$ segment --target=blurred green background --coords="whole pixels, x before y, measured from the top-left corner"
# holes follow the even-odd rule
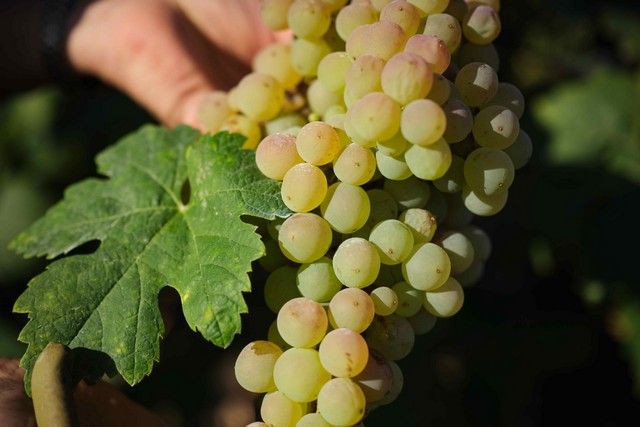
[[[466,308],[452,320],[440,322],[432,333],[420,339],[411,355],[400,363],[406,377],[404,393],[394,405],[374,411],[366,426],[532,426],[561,424],[612,426],[636,424],[640,414],[640,274],[640,232],[640,1],[523,0],[502,2],[503,32],[496,44],[501,56],[500,79],[520,86],[529,103],[522,124],[534,141],[534,159],[517,176],[507,208],[495,218],[476,221],[492,235],[495,249],[482,282],[467,293]],[[72,93],[55,88],[45,88],[2,100],[0,107],[0,356],[18,356],[25,350],[15,339],[26,318],[11,313],[12,304],[31,278],[45,267],[43,260],[24,261],[6,250],[9,240],[59,199],[65,186],[94,173],[93,156],[107,145],[151,119],[124,96],[105,88]],[[225,369],[243,344],[263,335],[270,319],[258,293],[248,297],[253,313],[245,321],[244,331],[230,350],[224,352],[204,342],[180,320],[162,345],[162,359],[151,377],[132,389],[124,388],[134,399],[156,410],[175,425],[202,425],[235,426],[232,411],[246,412],[246,398],[237,389]]]

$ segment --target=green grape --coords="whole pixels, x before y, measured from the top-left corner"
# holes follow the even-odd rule
[[[473,225],[469,225],[461,229],[461,231],[472,243],[475,250],[476,258],[484,262],[488,260],[491,254],[492,248],[492,243],[489,237],[485,231],[478,227]]]
[[[433,83],[433,73],[430,66],[419,56],[415,54],[407,52],[400,52],[391,57],[383,69],[381,76],[381,84],[384,92],[401,105],[405,105],[412,101],[423,98],[429,93]]]
[[[295,262],[302,263],[310,263],[324,256],[331,244],[332,236],[331,229],[327,221],[315,214],[309,213],[295,214],[286,219],[280,228],[278,240],[281,250],[285,256]]]
[[[477,62],[487,64],[497,71],[499,71],[500,65],[500,60],[498,52],[493,44],[479,45],[471,43],[465,43],[460,49],[458,56],[458,62],[460,66],[464,66],[470,63]]]
[[[302,78],[291,65],[291,45],[283,43],[271,43],[260,50],[253,59],[253,70],[258,73],[272,76],[286,89],[292,89],[296,87]]]
[[[399,360],[407,356],[413,347],[415,340],[415,335],[409,322],[403,317],[393,314],[388,316],[375,318],[366,332],[365,337],[371,349],[375,350],[387,359],[392,360]]]
[[[350,0],[322,0],[322,1],[328,8],[331,12],[335,12],[339,10],[345,6],[349,1]]]
[[[456,275],[455,278],[461,285],[464,288],[470,287],[478,283],[484,274],[485,265],[484,262],[476,258],[469,268],[460,274]]]
[[[293,41],[291,52],[291,63],[296,72],[305,77],[313,77],[317,75],[317,71],[319,64],[323,57],[330,53],[331,49],[327,42],[322,39],[306,40],[308,39],[299,38]]]
[[[430,196],[431,191],[427,183],[414,177],[411,177],[403,181],[396,181],[386,180],[383,186],[384,190],[390,194],[400,206],[402,209],[415,208],[421,208],[425,206]]]
[[[468,64],[461,68],[456,77],[455,81],[455,85],[459,92],[463,102],[470,107],[478,107],[484,104],[494,97],[498,88],[498,78],[496,73],[492,67],[484,63],[474,62]]]
[[[292,348],[285,351],[277,360],[273,369],[273,378],[278,390],[285,394],[288,398],[296,402],[310,402],[316,399],[321,388],[327,381],[331,379],[331,374],[322,366],[318,351],[306,348]]]
[[[375,246],[367,240],[360,238],[350,238],[343,242],[336,251],[333,258],[333,265],[335,273],[339,280],[347,287],[363,288],[372,284],[375,280],[378,274],[380,266],[380,258],[377,250]]]
[[[519,133],[513,144],[505,149],[504,151],[511,159],[514,165],[515,169],[519,169],[525,166],[531,158],[533,151],[532,141],[529,136],[524,130],[520,129]]]
[[[281,391],[276,391],[271,393],[266,394],[262,402],[260,411],[261,417],[269,426],[276,427],[294,427],[305,411],[303,404],[293,401],[288,398]]]
[[[371,180],[376,170],[376,158],[371,150],[354,143],[347,145],[334,161],[333,170],[337,178],[344,183],[355,185],[361,185],[365,184]]]
[[[396,363],[392,361],[386,361],[391,370],[392,378],[391,386],[389,390],[385,396],[377,403],[381,405],[386,405],[395,401],[400,394],[402,390],[404,381],[402,371]]]
[[[270,75],[258,73],[251,73],[244,77],[237,86],[234,98],[239,110],[248,117],[256,121],[262,121],[271,119],[276,116],[283,106],[284,98],[284,89],[280,82]]]
[[[239,384],[246,390],[256,393],[264,393],[276,390],[273,376],[274,366],[282,351],[276,344],[266,341],[254,341],[245,346],[238,356],[235,363],[234,369],[236,378]]]
[[[501,30],[501,24],[499,16],[495,10],[488,6],[481,5],[470,10],[463,20],[462,28],[464,36],[472,43],[480,45],[486,45],[492,43],[498,36]]]
[[[333,107],[338,105],[342,105],[343,101],[342,97],[342,93],[328,91],[319,80],[314,80],[309,86],[307,90],[307,98],[311,111],[321,116],[325,115],[328,110]]]
[[[281,349],[285,350],[292,347],[288,344],[287,344],[281,336],[277,328],[277,322],[275,319],[270,325],[267,336],[268,337],[268,341],[273,343],[280,347]]]
[[[352,64],[345,77],[344,101],[347,106],[351,106],[356,101],[370,93],[382,91],[381,80],[381,75],[385,64],[384,60],[376,56],[370,55],[362,55]]]
[[[417,8],[407,1],[401,0],[395,0],[385,5],[382,9],[380,15],[380,21],[390,22],[398,25],[408,37],[416,34],[421,22],[420,13]]]
[[[368,0],[371,3],[373,7],[377,12],[381,12],[384,7],[388,4],[394,0]],[[365,2],[368,1],[366,0],[361,0]]]
[[[318,69],[318,80],[324,85],[327,90],[335,92],[343,89],[345,85],[345,78],[348,71],[351,67],[354,61],[346,52],[332,52],[323,58],[319,64]]]
[[[323,172],[316,166],[306,163],[300,163],[290,168],[284,176],[281,188],[281,192],[282,200],[288,208],[295,212],[308,212],[318,207],[324,198],[327,192],[327,181]]]
[[[294,35],[301,38],[312,39],[316,39],[323,36],[327,31],[331,23],[331,14],[329,8],[324,4],[322,0],[294,0],[288,11],[288,24]]]
[[[502,151],[497,149],[482,147],[473,151],[464,162],[464,177],[468,186],[476,193],[489,196],[508,191],[514,180],[515,176],[515,169],[513,163],[508,155]]]
[[[495,105],[504,107],[509,109],[516,114],[518,118],[521,118],[524,112],[525,104],[525,100],[523,95],[519,89],[514,85],[510,83],[499,83],[496,95],[485,105],[482,107],[486,107]]]
[[[293,126],[291,127],[286,129],[282,132],[291,135],[295,137],[297,136],[302,127],[303,126]]]
[[[416,246],[410,257],[402,266],[402,270],[403,276],[406,282],[415,288],[422,291],[428,291],[436,289],[443,285],[449,277],[451,269],[451,261],[445,250],[433,243],[424,243]]]
[[[439,105],[443,106],[450,98],[452,90],[452,83],[446,78],[439,74],[435,74],[433,79],[433,83],[431,89],[426,97]]]
[[[245,427],[270,427],[270,425],[262,422],[254,422],[249,424]],[[295,426],[297,427],[297,425]]]
[[[256,121],[242,114],[233,114],[225,119],[219,130],[222,131],[227,131],[231,133],[237,133],[247,137],[242,147],[244,149],[255,149],[259,143],[262,137],[262,135],[260,127]]]
[[[256,165],[263,175],[276,180],[282,180],[287,172],[295,165],[303,162],[298,153],[296,147],[296,138],[291,135],[283,133],[277,133],[267,136],[259,143],[256,149],[255,159]]]
[[[413,144],[424,146],[436,143],[443,135],[446,128],[446,115],[442,108],[434,101],[427,99],[419,99],[412,102],[406,105],[401,115],[400,127],[402,134],[407,140]]]
[[[331,299],[329,306],[329,319],[333,328],[346,328],[358,333],[362,332],[368,328],[374,317],[374,305],[370,296],[363,290],[356,288],[348,288],[340,291]]]
[[[448,6],[449,0],[409,0],[409,2],[416,6],[420,11],[422,16],[425,16],[444,12]]]
[[[424,297],[424,292],[420,291],[403,281],[395,284],[392,288],[395,293],[396,293],[398,301],[398,306],[394,313],[399,316],[407,318],[411,317],[417,314],[421,309]]]
[[[443,137],[447,142],[451,144],[459,142],[465,139],[470,134],[473,127],[473,116],[471,110],[460,100],[452,97],[442,106],[446,116],[447,125]]]
[[[406,224],[413,234],[415,244],[425,243],[431,241],[437,229],[437,224],[436,219],[432,213],[425,209],[411,208],[403,211],[399,219],[405,224]]]
[[[464,292],[457,280],[451,277],[439,288],[425,293],[424,308],[433,316],[446,318],[454,315],[462,308],[464,301]]]
[[[448,213],[448,204],[444,194],[439,191],[434,187],[431,191],[431,196],[427,203],[424,207],[425,210],[429,211],[438,223],[442,223],[445,219]],[[460,199],[460,203],[462,204],[461,198],[459,197],[457,198]]]
[[[334,427],[322,418],[321,414],[317,413],[310,413],[303,416],[298,422],[295,427]]]
[[[404,157],[407,164],[412,173],[417,177],[424,180],[435,180],[442,177],[446,173],[450,166],[452,161],[452,155],[448,144],[443,138],[428,146],[414,145],[405,152]]]
[[[383,154],[381,151],[377,151],[375,155],[378,170],[382,175],[384,177],[390,180],[398,181],[402,181],[412,176],[412,173],[404,160],[403,156],[397,158],[392,156]]]
[[[490,106],[484,108],[475,116],[473,130],[473,137],[480,146],[485,147],[494,148],[500,150],[505,149],[512,145],[516,139],[520,130],[518,117],[513,111],[501,106]]]
[[[323,115],[323,119],[326,123],[330,125],[336,129],[336,131],[343,130],[343,123],[346,110],[345,106],[341,105],[332,105],[325,111]],[[341,144],[346,147],[350,142],[346,142],[346,143]],[[345,141],[348,141],[348,136],[347,138]]]
[[[328,324],[327,316],[323,307],[318,303],[308,298],[300,297],[291,300],[284,304],[278,314],[277,321],[278,330],[283,339],[291,346],[299,348],[309,348],[313,347],[321,341],[326,332]]]
[[[337,32],[342,40],[346,41],[353,30],[361,26],[373,23],[377,21],[377,13],[370,3],[362,2],[360,3],[353,3],[342,8],[337,15],[335,21],[335,25]]]
[[[433,181],[433,184],[436,189],[444,193],[454,193],[461,192],[465,181],[464,169],[465,167],[465,160],[457,156],[453,155],[451,165],[445,174],[440,178]]]
[[[298,270],[296,280],[297,288],[301,295],[320,303],[329,302],[337,292],[341,289],[341,285],[334,273],[331,260],[326,256],[312,263],[301,265]]]
[[[382,316],[387,316],[393,314],[396,310],[399,304],[398,297],[393,289],[385,286],[381,286],[372,290],[370,295],[373,301],[374,305],[375,314]]]
[[[401,27],[394,23],[382,21],[361,26],[352,31],[346,41],[346,52],[354,58],[358,58],[363,55],[372,55],[377,56],[386,61],[396,53],[402,50],[406,41],[406,36]]]
[[[296,145],[298,153],[303,160],[315,166],[321,166],[332,162],[338,154],[341,147],[340,137],[334,129],[329,125],[323,122],[318,121],[314,121],[303,126],[296,138]]]
[[[409,148],[410,144],[402,135],[401,132],[397,132],[395,136],[389,139],[384,141],[378,142],[377,147],[378,152],[379,152],[386,156],[395,157],[399,157]]]
[[[508,198],[508,191],[493,194],[492,196],[488,196],[474,192],[469,186],[464,186],[462,195],[465,207],[472,213],[479,216],[492,216],[500,212],[504,207]]]
[[[456,51],[460,45],[462,37],[462,30],[458,21],[455,17],[445,13],[440,13],[427,16],[423,34],[437,37],[445,43],[450,53],[452,53]]]
[[[369,196],[371,206],[371,210],[368,222],[374,225],[384,220],[397,218],[398,214],[398,205],[393,196],[386,191],[379,189],[372,189],[367,191],[367,195]]]
[[[228,96],[225,92],[219,91],[213,91],[203,97],[198,112],[198,122],[209,132],[214,133],[218,131],[224,122],[232,113],[232,111],[228,103]]]
[[[279,30],[286,29],[288,24],[287,21],[287,16],[288,10],[293,0],[261,0],[261,17],[266,26],[273,30]]]
[[[405,52],[413,53],[418,55],[424,59],[431,66],[434,73],[439,74],[443,74],[449,66],[451,61],[451,55],[445,43],[445,42],[434,36],[421,34],[417,34],[409,38],[404,48]]]
[[[267,306],[272,312],[277,313],[286,302],[292,299],[301,296],[296,286],[296,276],[297,272],[296,268],[289,266],[284,266],[277,269],[268,276],[264,288],[264,298]]]
[[[301,127],[308,122],[303,116],[297,113],[287,113],[279,116],[265,123],[265,131],[267,135],[272,135],[278,133],[286,133],[285,131],[294,127]]]
[[[438,239],[442,248],[445,250],[451,262],[451,274],[454,275],[460,274],[467,270],[471,265],[475,257],[475,249],[470,239],[464,234],[458,231],[447,231]]]
[[[357,423],[363,418],[366,404],[365,397],[359,386],[350,379],[346,378],[334,378],[326,383],[321,390],[318,397],[317,406],[318,411],[325,420],[331,424],[338,426],[350,426]]]
[[[323,217],[330,225],[335,230],[341,233],[350,234],[361,228],[368,220],[370,209],[370,202],[366,193],[361,187],[341,182],[338,182],[331,185],[324,200],[320,206],[321,213]]]
[[[455,194],[449,194],[445,195],[447,206],[447,214],[441,222],[449,227],[460,228],[469,224],[473,218],[473,213],[466,208],[462,195],[455,192]],[[464,191],[465,186],[463,186]]]
[[[361,388],[368,404],[381,401],[389,392],[392,386],[393,378],[393,373],[389,363],[380,355],[375,352],[370,352],[366,367],[354,380]]]
[[[279,245],[276,240],[270,239],[264,240],[265,250],[265,255],[259,259],[260,265],[268,272],[272,272],[279,268],[287,264],[287,259],[283,255],[279,249]]]
[[[366,143],[376,143],[383,140],[386,140],[394,136],[400,127],[401,107],[389,96],[381,92],[374,92],[365,95],[360,99],[354,102],[347,111],[345,120],[349,123],[350,127],[345,126],[345,130],[349,136],[357,142],[362,140]]]
[[[347,328],[339,328],[331,331],[327,334],[320,344],[319,349],[320,360],[324,368],[335,377],[351,378],[359,374],[366,366],[369,355],[368,347],[366,342],[360,334]]]
[[[373,228],[369,237],[369,241],[375,245],[379,253],[381,263],[389,265],[401,264],[410,254],[413,248],[414,242],[413,235],[409,227],[400,221],[394,219],[390,219],[379,223]]]
[[[437,321],[436,317],[426,312],[421,303],[421,308],[418,313],[408,318],[408,320],[412,327],[415,335],[422,335],[426,334],[431,331],[434,327]]]

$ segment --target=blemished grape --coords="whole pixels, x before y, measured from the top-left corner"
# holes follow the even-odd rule
[[[294,0],[288,11],[288,23],[289,27],[295,35],[301,38],[316,39],[320,37],[326,33],[331,23],[331,18],[330,9],[324,4],[322,0]]]
[[[393,373],[390,364],[380,355],[375,352],[370,352],[366,367],[354,380],[360,387],[365,395],[368,404],[380,401],[387,395],[391,389],[393,381]]]
[[[415,244],[425,243],[431,241],[437,229],[437,221],[433,214],[427,210],[416,208],[411,208],[404,211],[399,218],[403,223],[407,225],[413,234]]]
[[[318,303],[308,298],[300,297],[291,300],[284,304],[278,314],[277,321],[278,330],[283,339],[290,345],[297,348],[309,348],[313,347],[320,342],[325,335],[328,325],[328,320],[324,308]]]
[[[335,377],[351,378],[357,375],[365,368],[369,355],[367,343],[361,335],[348,328],[341,328],[330,331],[320,343],[319,350],[320,360],[324,368]]]
[[[362,55],[354,62],[348,71],[345,78],[344,101],[347,106],[351,106],[356,101],[370,93],[382,91],[381,80],[381,75],[386,62],[377,56],[369,55]]]
[[[369,219],[369,223],[374,225],[384,220],[397,218],[398,214],[398,205],[392,195],[386,191],[379,189],[372,189],[367,191],[371,205],[371,210]]]
[[[381,84],[384,92],[401,105],[405,105],[412,101],[423,98],[428,94],[432,86],[433,80],[433,73],[430,67],[423,58],[415,54],[407,52],[400,52],[391,57],[384,67],[381,76]]]
[[[514,165],[515,169],[519,169],[525,166],[531,158],[533,151],[533,147],[532,142],[528,134],[524,130],[520,129],[518,136],[512,145],[506,148],[504,151],[511,159]]]
[[[275,391],[265,395],[261,405],[260,412],[261,417],[269,426],[288,427],[294,427],[305,411],[302,403],[295,402],[288,398],[281,391]]]
[[[451,61],[451,55],[445,43],[445,42],[434,36],[421,34],[417,34],[409,38],[404,48],[405,52],[413,53],[418,55],[424,59],[431,66],[434,73],[439,74],[443,74],[449,66]]]
[[[277,345],[267,341],[254,341],[245,346],[238,356],[235,363],[234,369],[236,378],[239,384],[247,390],[256,393],[264,393],[274,391],[276,388],[273,377],[274,366],[282,351]]]
[[[377,56],[386,61],[396,53],[402,50],[406,41],[406,36],[401,27],[396,24],[389,22],[382,21],[361,26],[352,31],[346,41],[346,52],[354,58],[358,58],[363,55],[372,55]]]
[[[286,89],[291,89],[296,87],[302,78],[291,65],[291,45],[283,43],[273,43],[266,46],[260,51],[256,55],[253,60],[253,68],[255,72],[272,76]]]
[[[440,13],[427,16],[423,34],[434,36],[445,42],[449,52],[455,52],[460,45],[462,37],[462,30],[460,24],[456,18],[446,13]]]
[[[492,196],[488,196],[474,192],[469,186],[464,186],[462,195],[465,207],[472,213],[479,216],[491,216],[500,212],[504,207],[508,198],[508,191],[493,194]]]
[[[370,242],[361,238],[351,238],[346,240],[339,246],[334,255],[333,262],[334,271],[339,280],[347,287],[363,288],[372,284],[375,280],[378,274],[380,266],[380,258],[376,247]]]
[[[303,162],[298,153],[296,147],[296,138],[292,135],[284,133],[275,133],[264,138],[256,148],[255,160],[258,168],[264,175],[272,179],[279,180],[283,179],[287,171],[295,165]]]
[[[483,108],[475,117],[474,121],[473,132],[474,138],[479,145],[483,147],[494,148],[500,150],[505,149],[512,145],[518,135],[520,129],[517,115],[513,111],[501,106],[496,105]]]
[[[389,193],[395,200],[400,207],[404,209],[415,208],[421,208],[425,206],[430,196],[431,191],[427,183],[414,177],[411,177],[403,181],[396,181],[386,180],[383,187],[385,191]]]
[[[455,85],[459,92],[462,100],[470,107],[478,107],[488,102],[497,93],[498,87],[498,78],[493,68],[485,63],[474,62],[468,64],[461,68],[456,77],[455,81]]]
[[[295,40],[294,39],[291,50],[291,63],[296,72],[305,77],[313,77],[317,75],[317,70],[321,59],[331,52],[331,47],[322,39],[306,40],[308,39],[299,38]]]
[[[485,266],[484,262],[475,258],[474,261],[469,268],[462,273],[455,276],[455,278],[461,285],[464,288],[470,287],[478,283],[484,274]]]
[[[465,160],[460,157],[453,155],[450,167],[443,176],[433,181],[433,185],[440,191],[444,193],[456,193],[461,192],[465,182],[464,167],[465,169]]]
[[[394,219],[390,219],[379,223],[373,228],[369,237],[369,241],[375,245],[379,252],[381,263],[389,265],[394,265],[403,262],[410,254],[414,245],[413,235],[409,227],[400,221]]]
[[[394,136],[400,127],[401,106],[389,96],[381,92],[373,92],[366,95],[352,104],[347,111],[345,120],[351,125],[347,127],[345,122],[345,130],[349,136],[356,142],[370,143],[374,144],[380,141],[386,140]]]
[[[255,149],[259,143],[262,137],[262,133],[260,127],[256,121],[242,114],[233,114],[225,119],[220,128],[220,131],[227,131],[231,133],[237,133],[247,137],[242,147],[244,149]]]
[[[441,75],[435,74],[433,77],[433,81],[431,89],[428,94],[426,98],[433,101],[442,106],[450,99],[452,90],[452,83],[448,79]]]
[[[300,294],[305,297],[321,303],[329,302],[337,292],[341,289],[341,285],[334,273],[331,260],[327,257],[323,257],[312,263],[301,265],[298,270],[296,278],[297,288]]]
[[[467,270],[471,265],[475,257],[475,249],[470,239],[464,234],[458,231],[447,231],[439,238],[440,244],[447,254],[451,262],[451,274],[454,275],[460,274]]]
[[[478,227],[473,225],[469,225],[461,229],[462,233],[469,238],[472,243],[475,250],[476,258],[484,262],[488,260],[491,254],[492,248],[492,243],[489,237],[485,231]]]
[[[508,191],[515,177],[515,169],[513,163],[508,155],[500,150],[492,148],[484,148],[482,147],[473,151],[464,162],[464,177],[469,187],[476,193],[489,196]]]
[[[409,2],[415,5],[420,11],[423,16],[428,15],[444,12],[448,6],[449,0],[409,0]]]
[[[219,91],[214,91],[203,97],[198,113],[198,120],[208,131],[214,133],[218,131],[224,122],[232,113],[232,111],[228,103],[228,96],[225,92]]]
[[[415,176],[424,180],[434,180],[440,178],[446,173],[450,166],[452,161],[452,154],[449,145],[443,138],[427,146],[414,145],[407,150],[404,154],[404,158],[410,170]]]
[[[436,289],[443,285],[449,277],[451,269],[451,262],[445,250],[431,242],[417,245],[409,258],[402,266],[402,271],[405,281],[418,290],[427,291]]]
[[[329,319],[333,328],[348,328],[355,332],[360,333],[367,329],[371,323],[374,317],[374,303],[370,296],[363,290],[356,288],[348,288],[340,291],[333,297],[329,305]]]
[[[377,14],[375,9],[367,2],[360,2],[358,3],[353,3],[341,9],[337,16],[336,15],[335,25],[337,32],[342,39],[342,40],[346,41],[353,30],[361,26],[374,23],[377,19]]]
[[[326,383],[321,390],[317,402],[317,408],[322,417],[331,424],[338,426],[350,426],[359,422],[364,416],[366,402],[364,394],[358,385],[350,379],[346,378],[334,378]]]
[[[474,62],[485,63],[492,67],[496,71],[498,71],[500,67],[500,61],[498,53],[494,45],[493,44],[481,45],[470,43],[465,43],[460,49],[458,55],[458,65],[461,67]]]
[[[463,140],[471,133],[473,126],[473,115],[470,109],[463,102],[458,99],[452,97],[442,106],[446,116],[446,121],[447,125],[443,137],[447,142],[451,144],[459,142]]]
[[[296,138],[296,146],[299,156],[306,162],[316,166],[324,165],[332,162],[338,154],[341,147],[340,137],[333,127],[323,122],[318,121],[314,121],[303,126]]]
[[[524,113],[525,105],[525,100],[523,95],[519,89],[514,85],[510,83],[499,83],[497,92],[493,98],[485,105],[482,107],[486,107],[496,105],[502,106],[511,110],[520,118],[521,118]]]
[[[333,165],[333,170],[337,178],[342,182],[354,185],[363,185],[370,181],[374,176],[376,169],[376,159],[374,153],[368,148],[352,143],[347,146],[338,156]]]
[[[402,359],[408,355],[413,347],[415,340],[415,335],[410,324],[405,318],[393,314],[385,317],[376,317],[366,332],[365,337],[371,349],[375,350],[389,360],[398,360]]]
[[[480,45],[485,45],[494,41],[498,36],[501,30],[501,21],[496,11],[492,7],[481,5],[470,10],[464,19],[462,27],[464,36],[472,43]]]
[[[256,121],[261,121],[268,120],[276,116],[281,109],[284,101],[284,89],[280,82],[270,75],[258,73],[251,73],[243,78],[237,86],[234,99],[240,111],[248,117]]]
[[[410,3],[404,0],[394,0],[383,7],[380,14],[380,21],[386,21],[396,24],[402,28],[406,36],[413,36],[417,31],[421,21],[420,13],[417,8]]]
[[[286,265],[273,271],[267,278],[264,288],[264,298],[267,306],[272,312],[277,313],[284,304],[291,299],[301,296],[296,286],[296,281],[297,269]]]
[[[281,30],[287,28],[287,18],[288,10],[293,0],[261,0],[261,16],[262,20],[267,26],[273,30]]]
[[[409,148],[410,144],[402,135],[401,132],[397,132],[395,136],[387,140],[379,142],[376,147],[378,151],[387,156],[396,157],[400,156]]]
[[[409,103],[401,112],[400,127],[403,137],[413,144],[425,146],[435,143],[442,137],[446,128],[446,115],[442,108],[434,101],[427,99],[420,99]]]
[[[374,305],[375,314],[382,316],[387,316],[394,313],[398,305],[398,298],[394,290],[386,286],[381,286],[372,290],[370,295],[373,301]]]
[[[436,317],[430,314],[423,308],[421,308],[416,315],[407,318],[412,327],[416,336],[426,334],[431,331],[434,327],[437,321]]]
[[[310,413],[303,416],[294,427],[334,427],[326,421],[322,417],[320,413]]]
[[[296,402],[310,402],[316,399],[321,388],[331,377],[331,374],[323,367],[317,350],[306,348],[292,348],[285,351],[277,360],[273,369],[273,377],[278,390],[283,393],[290,399]]]
[[[332,234],[330,226],[327,221],[315,214],[309,213],[295,214],[286,219],[282,225],[279,232],[278,239],[281,250],[285,256],[295,262],[302,263],[309,263],[315,261],[325,255],[331,244],[332,238]]]
[[[451,277],[439,288],[425,293],[424,308],[433,316],[446,318],[454,315],[462,308],[464,301],[464,293],[462,288],[458,281]]]
[[[330,91],[339,91],[344,88],[346,75],[353,63],[353,59],[345,52],[332,52],[323,58],[320,62],[318,68],[318,80]]]
[[[342,106],[343,101],[341,92],[332,92],[326,89],[319,80],[314,80],[309,86],[307,93],[307,99],[312,112],[322,116],[331,108],[335,106]]]
[[[287,114],[283,114],[265,123],[265,130],[267,135],[272,135],[278,133],[287,133],[286,131],[293,127],[297,127],[301,128],[303,125],[307,123],[306,119],[301,114],[295,113],[289,113]]]
[[[378,150],[375,155],[378,170],[382,176],[390,180],[398,181],[402,181],[412,176],[412,173],[402,155],[399,157],[395,157],[385,154]]]
[[[281,189],[282,200],[288,208],[295,212],[308,212],[318,207],[323,200],[327,192],[327,181],[323,172],[316,166],[306,163],[295,164],[284,176]]]
[[[407,318],[416,315],[421,309],[424,297],[424,292],[420,291],[403,281],[395,284],[392,288],[396,294],[398,299],[398,306],[394,313],[399,316]]]
[[[349,234],[354,232],[361,228],[366,223],[369,216],[370,208],[370,204],[369,199],[366,193],[361,187],[341,182],[338,182],[330,186],[326,196],[320,207],[321,213],[323,217],[330,225],[335,230],[341,233]]]

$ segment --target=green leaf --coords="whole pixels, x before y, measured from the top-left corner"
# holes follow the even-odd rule
[[[88,255],[75,255],[57,260],[31,282],[15,304],[14,311],[29,314],[30,320],[21,333],[20,340],[29,344],[21,363],[27,370],[27,390],[31,368],[39,354],[49,341],[106,353],[129,384],[137,383],[152,370],[153,363],[159,359],[159,340],[163,333],[163,325],[157,302],[159,290],[168,285],[178,290],[186,319],[190,327],[218,346],[227,347],[241,328],[240,314],[248,311],[241,293],[250,290],[249,273],[252,261],[264,254],[264,247],[253,226],[240,220],[242,214],[270,219],[288,214],[280,199],[278,183],[263,177],[254,165],[254,153],[240,148],[244,137],[227,133],[200,137],[198,132],[186,126],[170,131],[148,125],[97,156],[98,171],[110,179],[88,179],[67,189],[64,199],[12,243],[13,249],[26,256],[56,257],[91,241],[100,240],[100,248]],[[180,199],[187,179],[192,193],[186,206]]]

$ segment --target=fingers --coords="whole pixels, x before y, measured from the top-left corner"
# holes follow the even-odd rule
[[[23,382],[24,370],[19,365],[18,359],[0,359],[0,425],[9,427],[16,426],[35,426],[35,417],[30,399],[25,395]]]

